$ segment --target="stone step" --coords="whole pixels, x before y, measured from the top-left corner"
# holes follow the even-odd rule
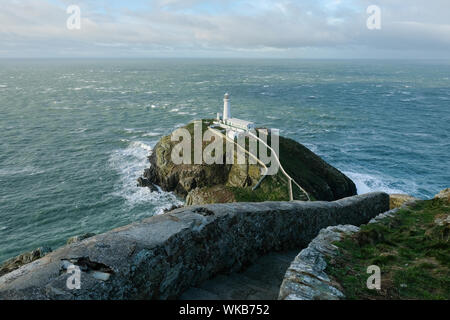
[[[292,261],[302,248],[299,249],[282,252],[268,254],[256,260],[254,264],[250,266],[242,272],[237,273],[233,273],[226,275],[222,274],[206,281],[197,287],[191,287],[180,296],[180,300],[272,300],[277,299],[280,286],[286,271]]]

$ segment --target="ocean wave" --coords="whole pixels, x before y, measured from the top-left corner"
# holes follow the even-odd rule
[[[161,134],[157,132],[149,132],[142,135],[144,137],[153,137],[160,136]]]
[[[131,147],[134,148],[140,148],[146,150],[150,152],[152,151],[152,147],[149,145],[145,143],[138,141],[134,141],[136,142],[132,142]]]
[[[24,166],[26,167],[19,168],[15,167],[5,168],[0,169],[0,176],[8,176],[23,175],[28,176],[33,175],[40,174],[45,172],[45,170],[41,170],[36,168],[32,166]]]
[[[138,187],[136,181],[148,166],[148,157],[151,153],[152,147],[147,143],[140,141],[129,141],[126,148],[115,150],[111,155],[109,159],[109,164],[119,175],[119,180],[115,183],[113,196],[124,198],[126,209],[130,209],[136,206],[144,204],[149,204],[155,206],[155,214],[159,214],[174,205],[179,205],[183,203],[178,200],[174,194],[160,190],[157,192],[151,192],[149,188]],[[123,138],[122,141],[127,141]]]
[[[355,183],[357,190],[357,194],[362,194],[370,192],[379,191],[385,192],[391,194],[397,193],[404,194],[415,194],[415,183],[408,183],[409,188],[400,189],[397,187],[392,187],[395,180],[387,177],[383,177],[379,175],[370,174],[353,172],[349,171],[342,172],[349,177]]]
[[[128,134],[133,134],[133,135],[137,134],[141,134],[146,133],[146,131],[141,129],[129,128],[123,128],[123,131]]]
[[[71,133],[83,133],[87,131],[88,130],[90,129],[88,128],[77,128],[76,130],[72,130]]]

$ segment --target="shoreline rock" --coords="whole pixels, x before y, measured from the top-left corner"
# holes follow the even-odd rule
[[[390,194],[390,209],[392,209],[400,207],[406,203],[409,202],[419,200],[419,199],[414,197],[407,194]]]
[[[435,195],[434,199],[443,199],[449,202],[450,202],[450,188],[447,188],[441,191],[436,195]]]
[[[26,252],[21,254],[15,257],[9,259],[0,265],[0,277],[17,269],[18,269],[24,265],[28,264],[43,257],[53,251],[50,247],[40,247],[36,249],[28,252]]]
[[[74,236],[69,238],[66,243],[68,245],[75,243],[80,242],[91,237],[95,236],[95,233],[85,233],[85,234]]]

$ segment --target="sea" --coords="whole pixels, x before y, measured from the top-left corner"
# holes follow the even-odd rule
[[[359,193],[378,191],[408,194],[425,199],[450,186],[450,61],[361,60],[193,59],[54,59],[25,60],[0,60],[0,262],[26,251],[42,246],[58,247],[64,244],[69,237],[89,232],[99,233],[161,213],[165,209],[184,203],[172,193],[151,191],[137,186],[136,180],[149,165],[147,158],[160,138],[193,119],[212,118],[222,109],[224,92],[231,93],[231,116],[253,121],[262,126],[280,129],[282,135],[300,142],[354,180]]]

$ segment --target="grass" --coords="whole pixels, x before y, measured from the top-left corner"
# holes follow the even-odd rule
[[[231,187],[229,188],[233,193],[237,202],[252,202],[275,201],[289,201],[289,188],[287,178],[280,172],[273,176],[267,176],[256,190],[254,190],[250,187],[243,188],[237,187]],[[293,193],[294,199],[299,200],[308,200],[304,194],[298,187],[293,184]]]
[[[252,186],[242,187],[235,187],[227,186],[226,188],[233,193],[235,201],[242,202],[282,201],[289,201],[289,189],[288,182],[284,175],[279,171],[275,176],[267,176],[256,190],[252,190]],[[306,196],[304,194],[294,183],[293,188],[294,199],[301,200],[306,200]],[[204,133],[214,120],[212,119],[202,119],[202,133]],[[193,137],[194,131],[194,123],[192,122],[185,126],[185,127]],[[296,166],[299,167],[293,160],[289,165],[289,170],[294,173]],[[282,141],[283,146],[288,145],[295,145],[296,143],[292,142],[289,144],[285,142],[285,138],[279,137]],[[191,141],[192,145],[192,149],[191,160],[194,161],[194,144],[193,138]],[[245,146],[246,150],[249,150],[249,141],[247,137],[245,141]],[[203,149],[211,142],[203,142]],[[226,149],[226,141],[224,141],[223,150],[224,152]],[[259,145],[258,143],[256,153],[259,154]],[[271,143],[269,135],[267,138],[269,145]],[[266,150],[269,157],[270,155],[270,150]],[[248,160],[248,155],[246,155],[246,156]]]
[[[339,249],[339,253],[337,257],[328,260],[328,266],[326,272],[340,284],[347,299],[450,299],[450,279],[449,264],[450,260],[449,241],[449,223],[437,224],[436,219],[445,219],[450,213],[450,203],[440,199],[420,201],[411,207],[402,209],[392,218],[385,219],[378,223],[363,226],[359,232],[336,243]],[[367,267],[371,265],[378,265],[381,270],[381,290],[369,290],[366,286],[367,279],[370,275],[366,273]]]

